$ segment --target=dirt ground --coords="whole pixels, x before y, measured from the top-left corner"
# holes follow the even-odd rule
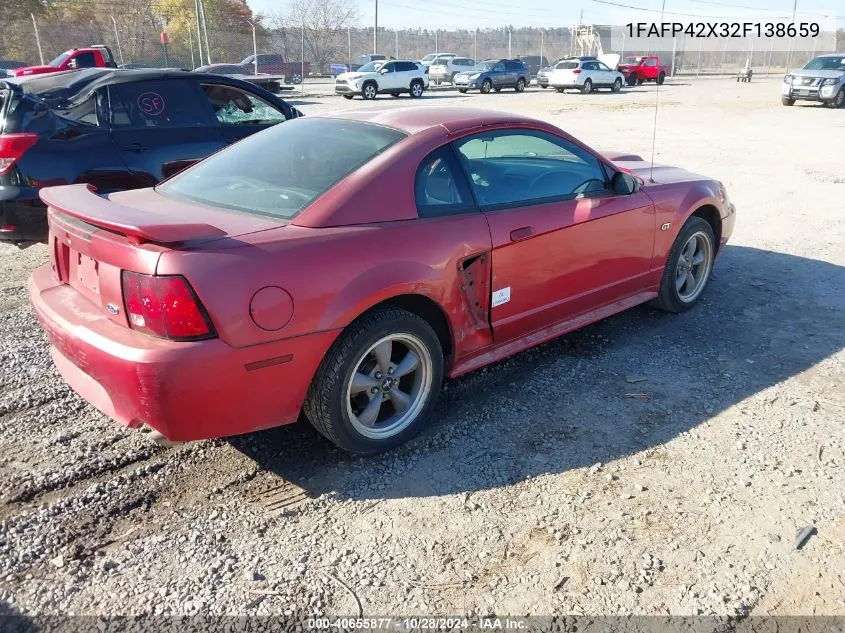
[[[24,290],[28,273],[48,258],[44,247],[0,250],[0,613],[165,614],[600,614],[845,615],[845,150],[845,112],[817,106],[780,106],[778,78],[745,84],[723,79],[678,80],[661,88],[655,158],[720,178],[738,209],[736,230],[700,306],[681,316],[640,307],[447,384],[433,423],[417,440],[389,454],[371,459],[348,458],[303,424],[238,438],[160,448],[141,433],[123,430],[72,394],[52,367],[45,338],[33,319]],[[550,120],[594,147],[651,154],[655,88],[647,84],[618,94],[559,94],[549,91],[462,96],[450,91],[428,94],[416,104],[487,106]],[[307,94],[295,102],[307,114],[371,104]],[[811,525],[817,530],[800,550],[794,544],[797,531]],[[405,108],[411,99],[382,97],[376,105]]]

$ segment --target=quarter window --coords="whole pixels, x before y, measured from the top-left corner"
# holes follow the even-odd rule
[[[516,206],[538,203],[552,199],[569,199],[606,192],[606,177],[598,159],[588,152],[565,140],[548,133],[527,131],[505,131],[475,135],[455,143],[457,154],[471,180],[471,185],[480,207]]]
[[[475,209],[471,194],[450,146],[444,146],[433,152],[421,163],[415,182],[415,196],[418,213],[421,217],[459,213]]]

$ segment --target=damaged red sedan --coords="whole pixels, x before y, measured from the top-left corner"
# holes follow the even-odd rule
[[[37,316],[51,342],[54,361],[68,383],[99,410],[130,428],[149,425],[174,442],[232,435],[296,421],[303,413],[322,434],[347,451],[371,454],[400,444],[420,430],[435,405],[443,378],[463,374],[645,301],[676,313],[693,307],[706,287],[715,258],[730,237],[736,215],[721,183],[674,167],[651,166],[636,155],[595,152],[552,125],[516,115],[461,108],[414,107],[301,118],[242,140],[154,188],[99,196],[85,184],[50,188],[40,194],[49,207],[50,262],[33,272],[28,288]]]

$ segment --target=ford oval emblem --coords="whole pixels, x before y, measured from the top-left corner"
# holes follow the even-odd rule
[[[107,311],[111,314],[115,315],[119,314],[119,309],[116,305],[112,303],[108,303],[106,306]]]

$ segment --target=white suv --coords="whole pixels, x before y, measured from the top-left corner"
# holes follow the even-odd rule
[[[397,96],[402,93],[408,93],[414,98],[420,98],[428,86],[429,80],[424,68],[421,63],[407,60],[392,60],[388,61],[374,61],[366,64],[354,72],[343,73],[337,76],[335,84],[335,92],[350,100],[358,93],[366,100],[375,99],[379,93],[385,93]]]
[[[467,71],[475,66],[475,60],[464,57],[450,57],[446,58],[438,58],[433,61],[428,70],[430,81],[436,85],[445,82],[454,83],[454,76],[460,72]]]
[[[548,75],[548,85],[554,88],[559,92],[563,92],[568,89],[576,89],[587,94],[598,88],[608,88],[615,92],[619,92],[625,81],[624,75],[605,63],[596,56],[566,58],[559,61]]]

